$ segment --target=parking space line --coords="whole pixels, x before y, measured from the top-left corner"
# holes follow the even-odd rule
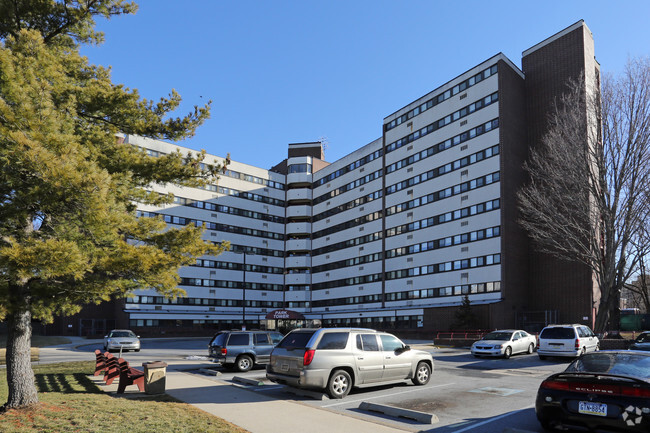
[[[516,411],[500,415],[478,423],[470,425],[462,429],[453,431],[452,433],[462,433],[476,428],[492,422],[523,411],[527,410],[534,407],[534,405],[530,405]]]
[[[441,387],[446,386],[453,385],[456,383],[449,383],[447,384],[434,385],[426,387],[418,387],[415,389],[389,394],[382,395],[373,397],[367,397],[362,399],[354,400],[346,400],[336,403],[320,406],[323,407],[330,407],[352,403],[366,401],[374,399],[377,399],[389,397],[397,395],[415,392],[421,391],[433,388]]]

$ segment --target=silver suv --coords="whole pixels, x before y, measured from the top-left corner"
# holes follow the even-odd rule
[[[297,329],[286,335],[282,341],[273,349],[266,375],[272,382],[303,388],[325,389],[331,398],[342,398],[348,394],[352,387],[363,387],[389,383],[398,383],[409,379],[416,385],[425,385],[429,380],[434,367],[432,355],[428,352],[412,349],[393,335],[369,329],[342,328]]]
[[[539,335],[538,344],[538,356],[542,360],[548,356],[571,357],[576,357],[592,351],[599,351],[599,339],[588,326],[577,324],[568,324],[564,325],[550,325],[544,328]]]
[[[273,348],[283,337],[281,333],[273,331],[240,331],[221,331],[214,335],[208,346],[208,356],[215,361],[220,363],[227,368],[233,368],[242,372],[250,370],[256,364],[264,364],[268,362],[270,354]]]

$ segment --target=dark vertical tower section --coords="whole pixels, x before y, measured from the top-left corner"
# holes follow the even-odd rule
[[[582,20],[523,52],[522,67],[525,76],[526,98],[526,115],[528,127],[528,141],[531,148],[538,147],[549,126],[549,116],[556,101],[567,91],[569,80],[582,80],[584,84],[594,82],[599,67],[594,56],[594,42],[591,32]],[[532,317],[537,316],[539,320],[593,324],[593,307],[596,296],[592,272],[586,267],[578,263],[563,261],[537,251],[535,245],[531,243],[529,269],[529,308]],[[536,316],[533,311],[541,312]],[[545,316],[541,311],[548,311]]]
[[[525,112],[525,83],[523,75],[518,69],[504,60],[500,60],[498,65],[499,75],[499,120],[501,208],[501,232],[502,294],[504,301],[491,305],[492,310],[490,315],[493,327],[506,327],[521,326],[517,321],[529,307],[525,289],[528,284],[528,239],[524,231],[516,221],[519,217],[516,194],[526,179],[526,173],[522,166],[528,155]]]

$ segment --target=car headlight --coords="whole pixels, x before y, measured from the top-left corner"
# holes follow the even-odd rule
[[[495,347],[494,345],[495,349],[502,349],[503,347],[503,345],[495,345]]]

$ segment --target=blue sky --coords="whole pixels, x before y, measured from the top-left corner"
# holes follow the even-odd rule
[[[287,144],[326,139],[325,160],[332,162],[381,136],[382,118],[501,51],[520,67],[521,52],[583,18],[594,35],[596,56],[604,73],[620,73],[629,57],[650,56],[650,1],[556,0],[413,1],[353,0],[288,1],[140,0],[137,15],[98,20],[98,29],[105,32],[106,42],[98,47],[83,47],[82,52],[93,63],[112,67],[113,81],[137,89],[144,98],[157,99],[176,89],[184,99],[179,115],[212,99],[211,117],[192,138],[178,144],[222,156],[229,152],[233,160],[268,169],[287,157]]]

